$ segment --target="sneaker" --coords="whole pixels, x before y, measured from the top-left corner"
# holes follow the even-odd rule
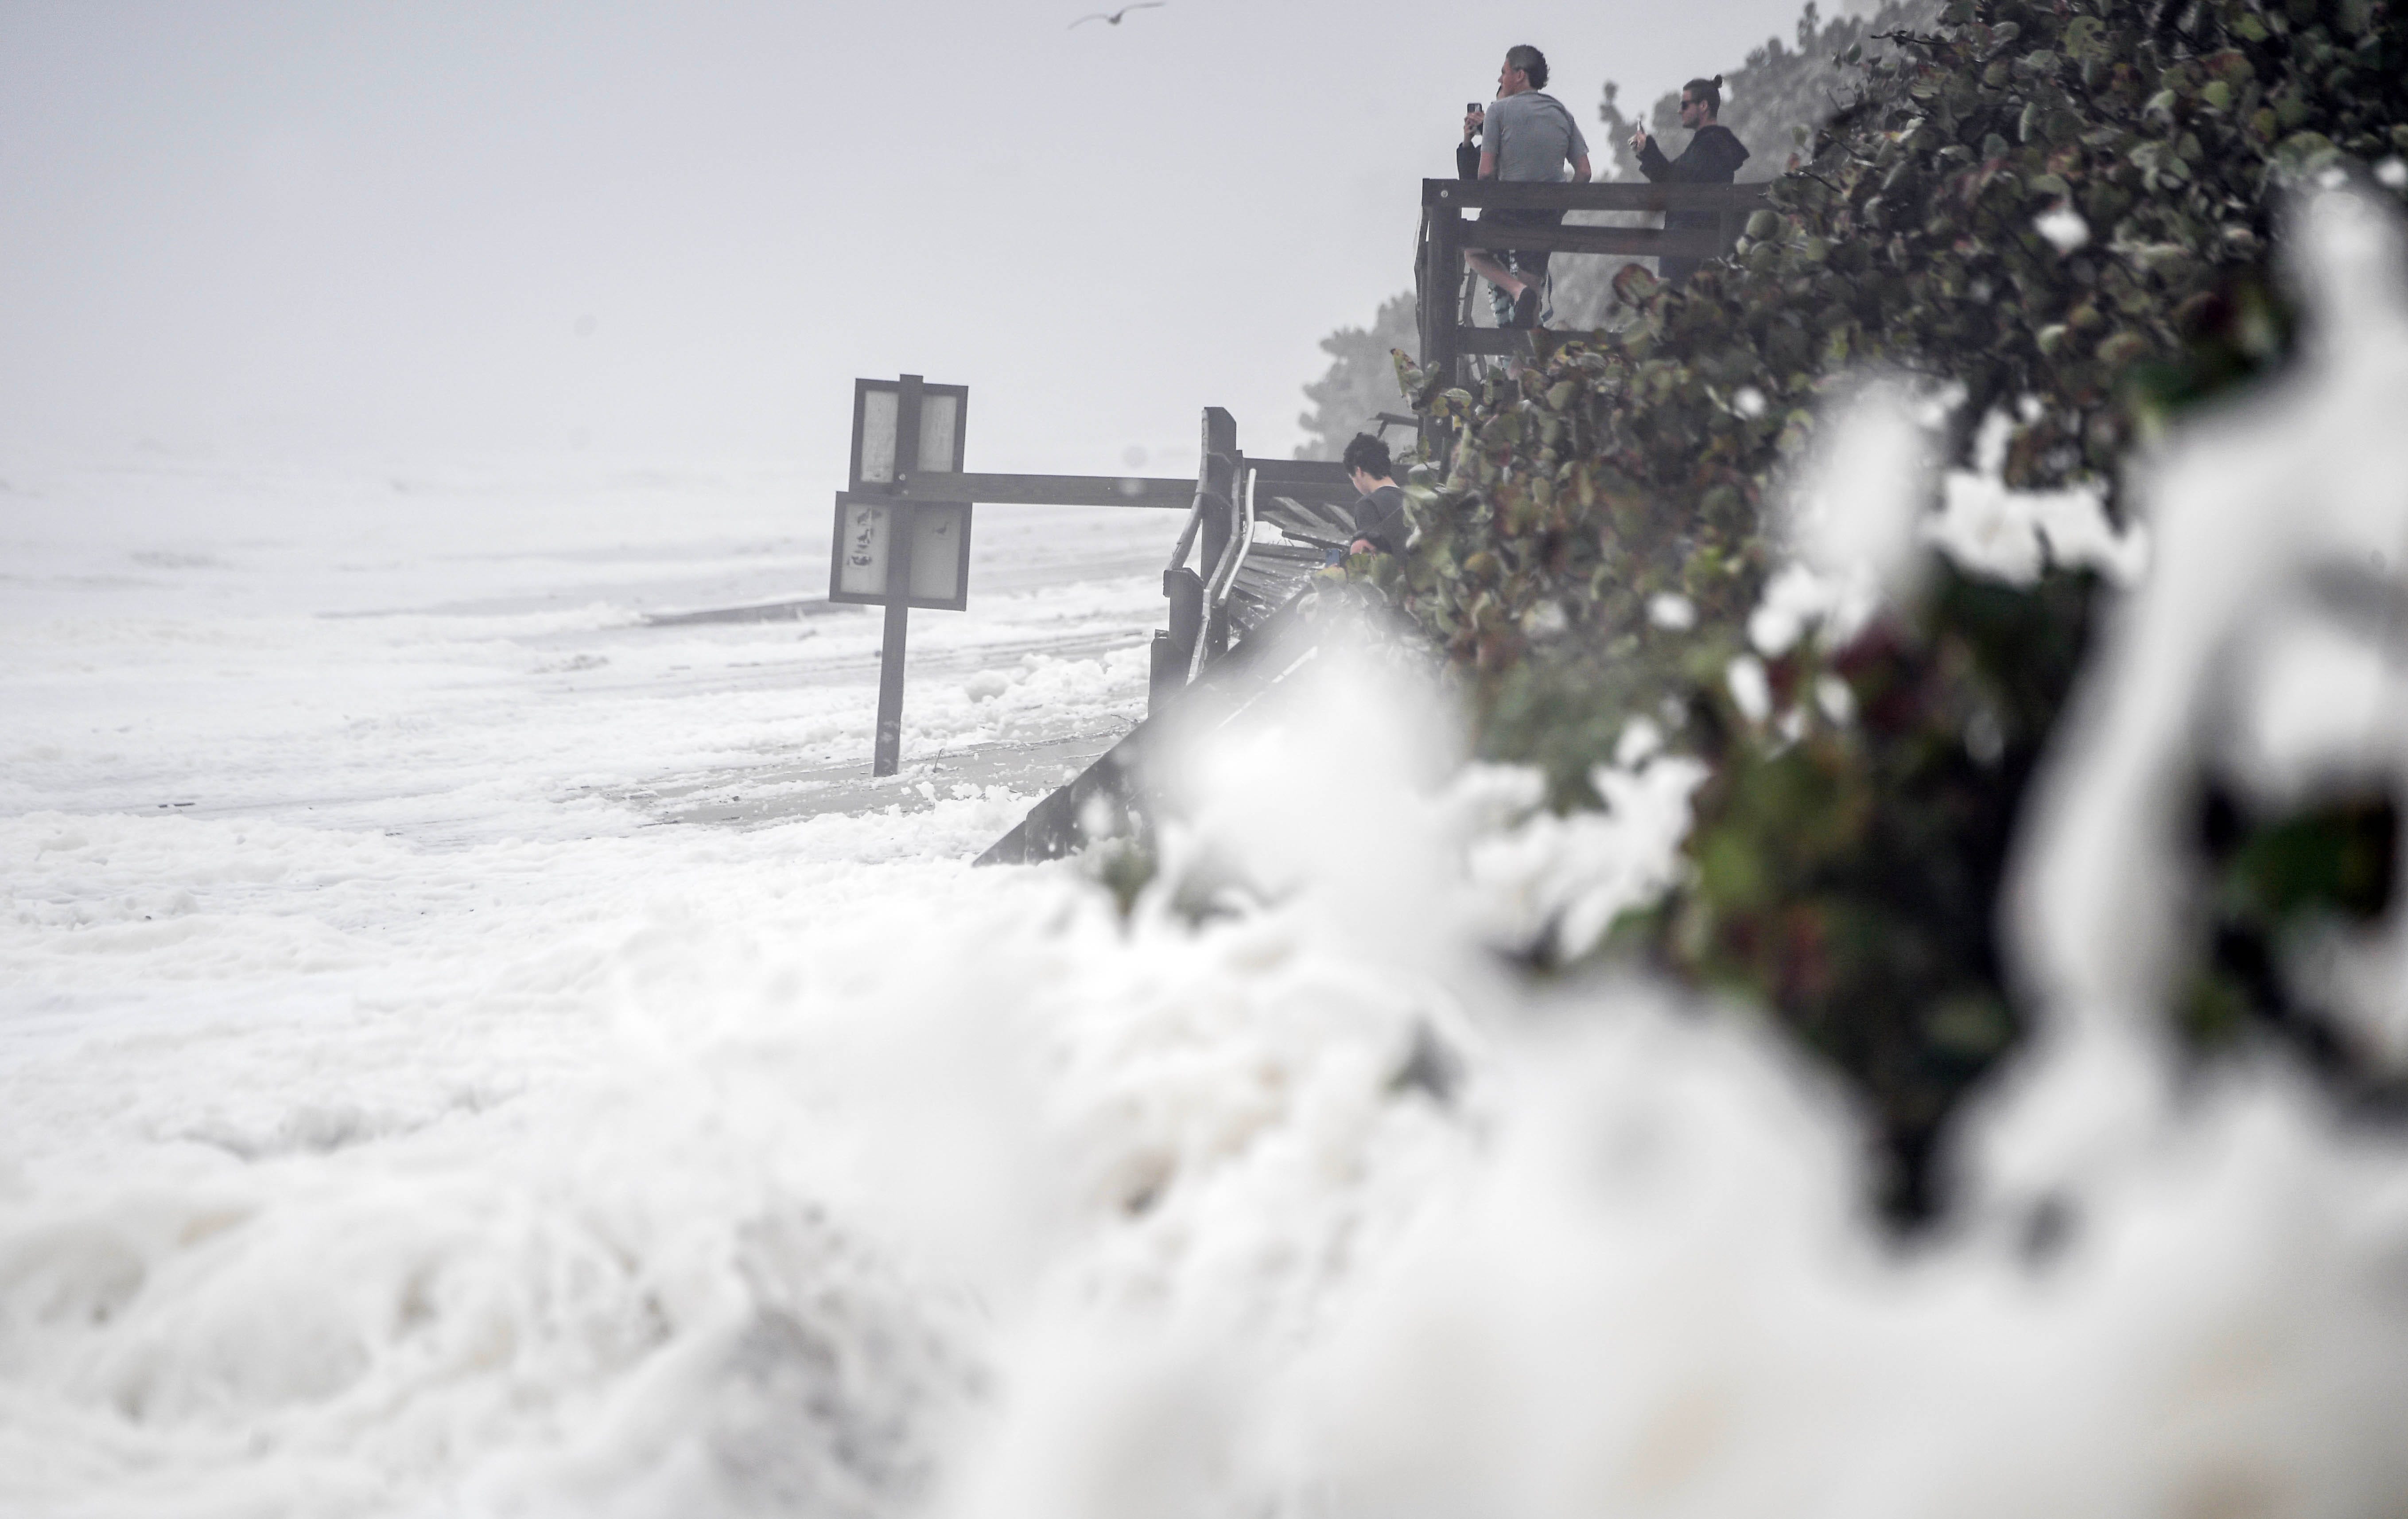
[[[1518,328],[1534,328],[1538,326],[1541,301],[1541,292],[1536,284],[1526,286],[1514,301],[1512,326]]]

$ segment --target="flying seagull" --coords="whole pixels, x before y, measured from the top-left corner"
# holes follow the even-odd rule
[[[1094,13],[1082,17],[1070,23],[1071,30],[1087,21],[1099,20],[1115,26],[1121,24],[1124,17],[1131,10],[1146,8],[1161,8],[1168,0],[1138,0],[1135,4],[1130,4],[1112,13]]]

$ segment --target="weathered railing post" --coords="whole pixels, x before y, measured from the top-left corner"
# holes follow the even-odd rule
[[[1431,219],[1429,244],[1431,269],[1423,304],[1426,332],[1424,339],[1425,368],[1439,376],[1441,387],[1457,384],[1460,347],[1456,333],[1465,267],[1462,240],[1463,224],[1459,207],[1444,184],[1440,182],[1426,209]]]
[[[1204,592],[1202,579],[1198,572],[1182,566],[1165,572],[1164,590],[1168,604],[1167,629],[1156,632],[1149,687],[1149,708],[1155,710],[1186,683],[1197,645],[1202,636]]]

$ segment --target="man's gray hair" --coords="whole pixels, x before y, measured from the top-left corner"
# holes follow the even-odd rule
[[[1532,89],[1543,89],[1548,78],[1548,65],[1543,52],[1535,46],[1525,44],[1510,48],[1504,59],[1508,66],[1526,72]]]

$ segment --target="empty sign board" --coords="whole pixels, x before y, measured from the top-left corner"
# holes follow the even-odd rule
[[[896,381],[860,379],[856,380],[852,446],[851,485],[855,491],[867,485],[893,484],[896,480],[902,385]],[[965,453],[968,386],[924,384],[917,386],[920,395],[915,470],[961,473]]]
[[[897,512],[908,513],[913,521],[910,572],[910,605],[924,609],[961,611],[966,609],[971,513],[968,503],[900,503],[880,497],[842,492],[837,493],[829,600],[835,602],[886,603],[892,525]]]

